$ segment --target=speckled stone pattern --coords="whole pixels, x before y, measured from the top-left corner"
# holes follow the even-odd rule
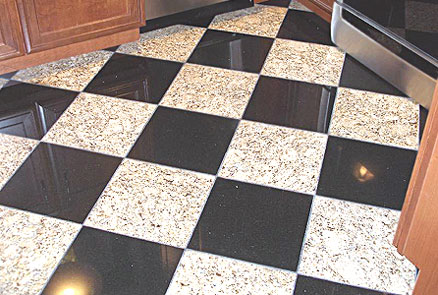
[[[131,160],[125,160],[121,165],[87,219],[85,224],[90,226],[147,240],[182,248],[186,247],[203,207],[214,180],[212,176],[192,172],[179,169],[161,166],[149,163]]]
[[[288,40],[276,39],[266,60],[262,73],[263,75],[318,84],[337,86],[340,78],[345,54],[335,47],[325,45]]]
[[[0,134],[0,155],[1,153],[0,162],[0,187],[1,189],[4,185],[31,152],[38,142],[35,140],[2,134]]]
[[[310,193],[315,192],[327,139],[326,135],[295,129],[246,121],[241,122],[231,143],[222,168],[219,174],[222,177],[262,184],[299,192]]]
[[[247,73],[192,64],[186,64],[181,70],[178,75],[161,101],[161,105],[194,111],[233,118],[240,118],[243,114],[259,76],[251,73]]]
[[[419,144],[419,105],[407,98],[344,88],[339,88],[330,128],[330,134],[338,136],[390,145],[400,146],[406,148],[417,149]]]
[[[415,281],[416,269],[407,259],[401,256],[391,244],[393,239],[400,213],[396,211],[321,197],[314,198],[311,218],[309,222],[307,236],[304,244],[299,272],[304,274],[335,281],[398,294],[407,294],[411,292]]]
[[[78,91],[82,91],[108,60],[113,53],[108,51],[98,51],[72,57],[22,70],[21,70],[12,77],[15,80],[48,86],[72,90]]]
[[[138,41],[49,63],[0,76],[0,295],[163,294],[241,294],[304,295],[327,294],[408,295],[413,291],[416,268],[398,253],[392,242],[427,116],[427,112],[379,77],[348,57],[331,43],[328,24],[294,0],[271,0],[251,8],[248,1],[224,1],[194,11],[148,21]]]
[[[292,294],[296,277],[294,273],[245,262],[230,259],[205,253],[187,250],[184,254],[177,269],[172,282],[168,290],[167,295],[178,294],[198,294],[202,295],[213,294],[267,294],[272,295],[276,294],[287,295]]]
[[[122,157],[126,155],[143,129],[145,125],[155,110],[156,106],[151,104],[140,102],[91,94],[86,93],[82,93],[75,100],[51,129],[47,135],[43,138],[43,141],[53,143],[69,146]]]
[[[254,7],[223,14],[216,16],[208,28],[213,29],[260,36],[269,37],[275,37],[287,12],[286,8],[271,6],[257,5]]]
[[[141,34],[140,41],[124,44],[118,48],[117,52],[122,53],[161,59],[182,62],[186,61],[206,30],[205,28],[182,25],[177,25]]]
[[[44,286],[59,261],[75,237],[80,228],[80,225],[34,214],[20,211],[0,206],[0,254],[0,293],[4,295],[31,294],[38,294]]]

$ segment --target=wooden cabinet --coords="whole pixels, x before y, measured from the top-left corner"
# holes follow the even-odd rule
[[[24,54],[24,46],[22,34],[20,24],[18,10],[17,6],[15,1],[9,0],[0,0],[0,60],[17,56]]]
[[[139,37],[139,28],[145,24],[144,0],[5,0],[0,0],[0,74],[6,72],[54,60],[132,41]]]
[[[324,19],[329,22],[331,21],[331,16],[333,8],[334,0],[299,0],[300,4],[301,3],[313,11]]]

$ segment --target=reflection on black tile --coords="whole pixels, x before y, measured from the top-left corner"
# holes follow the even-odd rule
[[[369,91],[399,96],[407,96],[387,82],[381,78],[376,74],[349,55],[346,56],[343,69],[340,81],[340,86],[350,88]]]
[[[40,143],[14,175],[7,183],[0,192],[0,204],[12,207],[72,221],[79,222],[83,221],[115,171],[122,159],[44,143]]]
[[[87,92],[110,96],[154,103],[158,103],[177,74],[182,65],[179,63],[143,57],[133,56],[115,53],[87,87],[85,91]]]
[[[314,278],[299,275],[297,279],[294,295],[390,295],[389,293],[376,291],[342,284]]]
[[[420,111],[419,128],[419,133],[420,139],[421,141],[422,137],[426,123],[428,115],[428,110],[421,106],[420,107]]]
[[[9,79],[13,77],[17,72],[18,71],[14,71],[12,72],[1,74],[0,73],[0,78],[7,79]]]
[[[189,59],[189,62],[204,65],[220,67],[229,69],[259,73],[263,65],[264,61],[273,42],[273,39],[226,32],[222,32],[213,30],[207,30],[196,48]]]
[[[244,119],[279,125],[296,128],[326,133],[329,127],[331,115],[336,94],[336,88],[332,87],[275,78],[261,76],[244,115]]]
[[[70,91],[35,85],[12,81],[10,81],[4,87],[0,89],[0,133],[2,133],[30,138],[37,139],[41,139],[76,97],[78,93]]]
[[[119,45],[117,46],[110,47],[103,49],[105,50],[114,52],[118,49]]]
[[[306,195],[234,181],[218,178],[215,184],[204,209],[189,246],[189,248],[272,266],[283,268],[295,271],[297,266],[303,238],[310,208],[312,197]]]
[[[416,155],[415,151],[356,141],[352,140],[333,137],[329,137],[321,174],[318,187],[317,194],[336,198],[401,210]]]
[[[182,254],[182,250],[175,248],[111,233],[84,227],[62,260],[41,295],[77,294],[108,295],[127,294],[131,295],[158,294],[165,294],[167,288]]]
[[[317,43],[328,45],[334,45],[331,41],[330,24],[312,12],[308,12],[296,10],[289,10],[277,36],[279,38],[288,39],[306,42]]]
[[[161,107],[159,107],[138,139],[128,156],[130,158],[148,161],[207,173],[216,174],[217,171],[236,128],[237,124],[236,120],[209,115],[173,109]]]
[[[290,1],[291,0],[271,0],[263,2],[262,2],[259,4],[274,6],[285,7],[289,7]]]

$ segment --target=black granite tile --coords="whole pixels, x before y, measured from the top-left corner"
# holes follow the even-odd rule
[[[289,10],[277,36],[279,38],[301,41],[306,42],[317,43],[327,45],[334,45],[331,41],[330,24],[321,18],[317,15],[311,12],[302,11],[296,10]]]
[[[90,83],[85,90],[87,92],[128,99],[153,103],[158,103],[177,74],[182,64],[175,62],[115,53]]]
[[[376,74],[349,55],[346,55],[345,61],[342,73],[340,80],[340,86],[350,88],[381,93],[400,96],[406,96],[406,95],[390,84],[381,78]]]
[[[213,174],[217,174],[216,173],[222,160],[237,126],[237,120],[174,109],[159,107],[145,128],[127,157],[147,161]]]
[[[79,222],[83,221],[120,163],[122,159],[45,143],[40,143],[6,184],[0,192],[0,204],[63,219]]]
[[[319,182],[317,193],[319,195],[400,210],[403,204],[416,155],[416,151],[409,150],[340,138],[334,137],[329,137],[326,151]]]
[[[179,24],[197,26],[204,27],[208,27],[208,26],[216,15],[250,7],[253,5],[251,1],[241,0],[234,0],[232,1],[227,1],[206,6],[174,14],[153,19],[148,19],[145,26],[140,28],[140,32],[142,33],[173,25]]]
[[[262,2],[259,4],[274,6],[285,7],[289,7],[291,0],[270,0],[268,1]]]
[[[127,294],[131,295],[158,294],[165,294],[167,288],[182,254],[182,250],[167,246],[128,237],[90,228],[84,227],[62,260],[41,295],[75,294],[80,295],[116,295]],[[66,290],[72,289],[69,294]]]
[[[428,115],[428,110],[421,106],[420,107],[420,118],[419,133],[420,139],[421,141],[422,137],[426,123]]]
[[[329,127],[336,91],[336,87],[325,86],[301,82],[261,76],[257,84],[243,118],[249,120],[302,129],[326,133]]]
[[[367,289],[347,285],[328,281],[299,275],[297,279],[294,295],[390,295],[389,293]]]
[[[13,77],[17,72],[18,71],[14,71],[12,72],[1,74],[0,73],[0,78],[7,79],[9,79]]]
[[[116,52],[119,47],[119,45],[111,47],[110,47],[103,49],[109,51]]]
[[[296,270],[311,204],[312,200],[311,196],[250,184],[218,178],[209,197],[190,243],[189,248],[258,263],[292,270]]]
[[[273,39],[234,33],[211,30],[207,30],[192,54],[188,61],[192,63],[250,72],[259,73],[267,56],[269,50],[273,42]]]
[[[70,91],[35,85],[13,81],[9,81],[4,87],[0,89],[0,133],[3,133],[36,139],[40,139],[44,136],[75,98],[78,93]]]

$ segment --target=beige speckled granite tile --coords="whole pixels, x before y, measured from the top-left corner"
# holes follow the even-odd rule
[[[299,273],[335,281],[398,294],[409,294],[413,287],[415,279],[416,269],[408,260],[399,255],[392,243],[400,213],[393,210],[321,197],[315,197],[303,249]]]
[[[8,80],[1,78],[0,79],[0,90],[8,81]]]
[[[156,107],[155,105],[134,101],[104,96],[85,93],[81,93],[58,120],[43,139],[43,141],[53,143],[119,156],[125,156],[143,129]]]
[[[339,88],[330,128],[330,134],[343,137],[415,149],[419,147],[419,105],[407,98],[343,88]]]
[[[213,29],[260,36],[275,38],[287,12],[287,8],[262,5],[257,5],[250,8],[235,11],[219,15],[214,18],[209,27],[211,29]]]
[[[173,279],[166,294],[168,295],[179,294],[185,294],[189,295],[194,294],[202,295],[219,294],[243,294],[288,295],[292,294],[294,287],[296,278],[296,274],[286,271],[267,267],[246,262],[190,250],[186,250],[184,253]]]
[[[21,70],[13,76],[14,80],[55,87],[78,91],[82,91],[103,66],[113,53],[108,51],[97,51],[80,55],[41,65]]]
[[[305,11],[311,11],[311,10],[307,8],[307,7],[300,3],[296,0],[292,0],[290,3],[289,8],[291,9]]]
[[[240,118],[243,114],[252,92],[258,80],[258,75],[254,74],[191,64],[185,64],[163,98],[160,104],[166,106],[223,116],[234,118]]]
[[[19,295],[38,294],[44,286],[56,266],[75,237],[81,226],[77,224],[4,207],[0,206],[0,294],[5,295]]]
[[[117,52],[128,54],[148,57],[168,60],[182,62],[186,61],[206,30],[205,28],[182,25],[176,25],[164,28],[141,34],[140,40],[135,42],[124,44],[118,48]]]
[[[302,81],[312,83],[334,86],[338,85],[344,61],[344,53],[335,47],[313,43],[309,43],[290,40],[276,39],[266,60],[262,72],[263,75],[278,77],[286,79]]]
[[[123,161],[88,217],[85,224],[89,226],[168,245],[182,248],[186,247],[214,181],[215,177],[180,169],[127,159]]]
[[[2,134],[0,134],[0,189],[3,187],[19,166],[23,163],[25,159],[33,149],[37,145],[38,141],[30,139],[19,137]]]
[[[305,193],[313,193],[315,192],[327,140],[327,135],[312,132],[246,121],[241,121],[232,141],[219,174],[222,177],[238,180],[252,182]]]

